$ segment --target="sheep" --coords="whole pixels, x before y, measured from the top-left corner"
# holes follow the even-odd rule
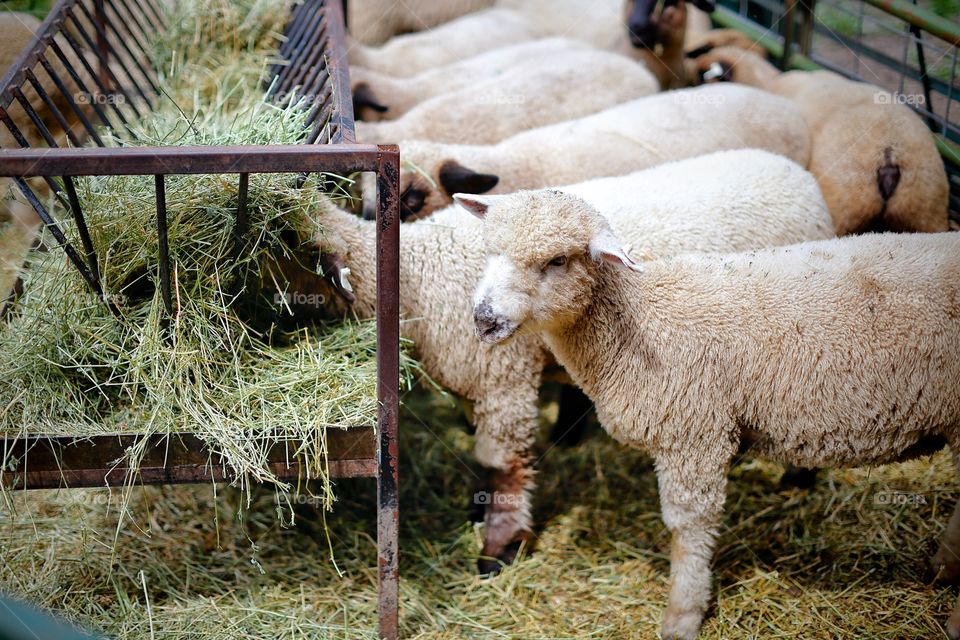
[[[756,454],[807,467],[878,465],[928,454],[947,445],[960,452],[960,286],[960,234],[874,234],[736,254],[679,256],[645,263],[635,262],[602,215],[581,199],[559,192],[524,192],[498,197],[457,196],[457,201],[483,219],[487,264],[473,298],[476,332],[482,343],[510,349],[513,334],[537,334],[595,404],[604,429],[618,441],[651,453],[657,473],[663,521],[672,534],[670,592],[661,627],[662,638],[689,640],[697,636],[710,596],[710,563],[723,512],[727,471],[741,446]],[[947,530],[940,556],[953,574],[960,571],[960,504]]]
[[[503,47],[447,65],[434,67],[409,78],[396,78],[360,67],[352,66],[350,72],[355,114],[364,121],[373,121],[395,119],[405,114],[413,107],[434,97],[468,88],[474,84],[495,79],[507,73],[542,68],[544,64],[561,55],[590,51],[591,47],[582,42],[567,38],[545,38]]]
[[[762,88],[792,101],[799,108],[810,127],[812,138],[812,153],[809,168],[817,178],[833,217],[838,235],[880,230],[934,232],[948,230],[948,182],[942,160],[929,130],[917,115],[885,91],[873,85],[852,81],[830,71],[795,71],[781,73],[759,55],[739,49],[721,47],[704,52],[703,47],[695,59],[699,71],[711,77],[710,69],[723,78]]]
[[[350,48],[349,64],[396,77],[409,77],[435,66],[448,64],[504,46],[551,36],[567,36],[576,38],[598,48],[609,49],[626,54],[646,64],[657,76],[663,87],[682,86],[683,35],[686,25],[687,10],[683,0],[663,10],[661,19],[649,21],[650,41],[630,43],[629,33],[623,29],[622,7],[631,12],[636,0],[597,0],[585,9],[580,0],[500,0],[494,7],[452,21],[428,32],[407,35],[394,38],[381,47],[374,48],[357,45]],[[696,0],[697,5],[712,11],[713,4],[710,0]]]
[[[491,349],[473,340],[469,295],[480,276],[484,263],[479,222],[457,207],[447,207],[430,218],[401,226],[401,285],[402,331],[416,346],[419,361],[431,378],[453,393],[473,403],[473,417],[477,432],[476,455],[480,463],[494,470],[495,496],[485,516],[483,556],[509,562],[522,542],[532,534],[528,497],[534,486],[531,448],[538,425],[537,396],[547,356],[536,336],[520,337],[505,349]],[[608,214],[614,227],[652,257],[684,252],[735,250],[833,237],[831,222],[813,176],[788,159],[758,150],[736,150],[679,161],[626,176],[593,181],[564,188],[586,198]],[[338,292],[344,289],[338,277],[344,267],[349,267],[353,314],[371,318],[375,311],[375,223],[358,219],[331,206],[316,213],[316,221],[325,232],[308,246],[328,257],[325,272]],[[481,571],[488,574],[499,565],[490,559],[481,561]],[[336,296],[321,288],[333,308]]]
[[[426,215],[452,202],[452,193],[510,192],[514,190],[554,186],[595,177],[619,175],[678,159],[724,149],[754,147],[777,152],[805,166],[809,158],[809,132],[797,109],[787,100],[757,90],[735,85],[719,85],[658,94],[634,100],[587,117],[526,131],[493,145],[454,145],[411,140],[400,144],[404,159],[400,180],[404,218]]]
[[[381,143],[413,138],[443,142],[474,144],[491,144],[526,130],[588,115],[630,100],[658,92],[659,86],[656,79],[645,67],[617,54],[596,50],[585,50],[559,54],[538,66],[529,65],[484,82],[476,82],[463,90],[438,96],[422,103],[397,120],[357,124],[357,139],[366,143]]]
[[[351,35],[355,40],[365,45],[380,45],[395,35],[432,28],[461,16],[490,7],[494,4],[495,0],[447,0],[440,2],[433,0],[407,0],[400,2],[393,0],[352,0],[348,6],[348,24]]]
[[[395,37],[382,46],[374,48],[357,45],[351,46],[348,55],[350,66],[359,66],[394,77],[409,77],[438,65],[450,64],[496,48],[534,39],[546,35],[520,13],[509,9],[491,8],[456,19],[429,31]]]

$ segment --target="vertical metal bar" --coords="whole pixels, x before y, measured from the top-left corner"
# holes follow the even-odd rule
[[[334,142],[351,143],[356,141],[354,125],[353,105],[350,96],[349,65],[346,56],[347,47],[344,26],[346,13],[340,13],[341,8],[336,2],[332,2],[328,11],[329,53],[327,64],[332,81],[333,89],[333,118],[336,129]]]
[[[20,87],[12,87],[10,91],[14,97],[21,105],[40,134],[50,147],[56,147],[58,146],[56,141],[23,93]]]
[[[31,69],[25,69],[25,78],[32,86],[46,107],[60,126],[67,137],[74,146],[80,146],[81,142],[75,135],[72,130],[70,125],[60,110],[47,93]]]
[[[377,163],[377,179],[379,202],[376,224],[377,264],[376,296],[377,368],[378,424],[379,446],[377,483],[378,487],[378,590],[379,638],[387,640],[395,640],[398,630],[399,534],[399,502],[398,495],[399,473],[398,425],[399,417],[399,252],[400,221],[399,210],[399,148],[394,145],[380,145]]]
[[[245,235],[248,227],[248,221],[247,217],[248,209],[248,197],[249,173],[240,173],[239,178],[236,220],[233,229],[234,248],[233,253],[234,264],[238,264],[246,249]],[[243,279],[239,273],[231,286],[231,294],[238,295],[243,285]]]
[[[87,60],[83,49],[71,34],[71,29],[65,27],[61,33],[92,79],[105,97],[111,94],[110,88],[102,82],[100,76],[92,67]],[[93,46],[91,40],[74,15],[68,14],[74,23],[74,27],[88,46]],[[132,133],[127,120],[115,100],[109,100],[110,105],[122,124]],[[91,105],[98,103],[96,94],[90,94]],[[129,98],[120,86],[118,88],[129,103]],[[69,68],[71,63],[61,56],[62,61]],[[107,70],[108,74],[113,75],[108,65]],[[134,112],[140,117],[139,112],[134,108]]]
[[[92,17],[83,3],[78,3],[77,6],[87,19],[91,22],[98,37],[98,44],[101,39],[106,45],[108,55],[111,55],[116,64],[124,73],[131,84],[141,96],[148,106],[151,104],[148,96],[140,86],[136,79],[135,75],[131,72],[128,64],[113,45],[107,35],[106,27],[109,23],[105,13],[100,17]],[[117,88],[123,91],[122,84],[117,81]],[[109,58],[103,58],[100,62],[109,62]],[[112,72],[111,65],[108,64],[107,71]]]
[[[103,27],[104,23],[104,13],[103,0],[94,0],[94,8],[95,16],[93,24],[97,33],[96,44],[96,49],[98,53],[100,80],[109,87],[110,83],[107,74],[107,68],[109,64],[109,51],[107,42]]]
[[[95,279],[100,283],[100,273],[97,259],[90,234],[84,218],[82,210],[73,180],[70,176],[64,176],[64,184],[68,197],[71,209],[83,247],[86,253],[87,263]]]
[[[124,96],[126,102],[139,119],[143,115],[137,107],[131,97],[126,91],[113,70],[111,65],[106,65],[104,68],[111,84],[115,86],[115,90],[108,85],[102,82],[99,74],[95,74],[95,78],[100,85],[103,91],[105,96],[118,92]],[[73,27],[76,31],[91,49],[95,49],[96,45],[79,20],[72,12],[69,8],[64,14],[70,17],[73,23]],[[62,32],[65,37],[69,34],[69,29],[65,28]],[[77,51],[77,55],[83,56],[82,51]],[[86,14],[87,19],[92,21],[88,14]],[[81,3],[80,8],[86,10]],[[114,56],[120,63],[118,56]],[[107,44],[109,49],[109,40]],[[98,26],[94,23],[94,27]]]
[[[87,85],[80,76],[67,59],[65,54],[60,47],[55,41],[51,41],[51,48],[60,60],[78,89],[90,98],[88,102],[104,126],[109,127],[112,125],[93,97],[94,95],[89,89]],[[93,71],[87,66],[88,73]],[[82,62],[86,65],[86,59]],[[103,146],[102,144],[98,142],[99,146]]]
[[[168,317],[172,317],[173,313],[171,289],[168,232],[164,178],[163,174],[156,174],[155,179],[155,185],[157,220],[157,228],[159,244],[159,272],[161,283],[161,294]]]
[[[104,145],[98,134],[96,129],[89,120],[83,110],[77,104],[70,91],[56,72],[43,53],[39,58],[40,63],[50,78],[52,79],[61,95],[74,113],[83,125],[87,133],[95,142],[99,147]]]
[[[104,11],[104,22],[114,33],[118,42],[123,49],[129,56],[137,70],[139,70],[142,78],[149,85],[150,89],[153,94],[159,94],[159,90],[157,86],[153,81],[150,74],[144,67],[140,60],[140,56],[136,55],[130,48],[127,41],[120,32],[118,28],[113,22],[108,15]],[[124,20],[117,10],[115,1],[110,5],[115,13],[119,23],[134,42],[138,40],[129,26],[129,20]],[[133,83],[137,88],[141,95],[145,93],[141,88],[136,78],[132,78]]]
[[[103,293],[99,281],[88,268],[55,221],[40,202],[23,178],[19,177],[13,179],[24,196],[37,213],[57,242],[64,250],[68,257],[94,292],[103,300]]]
[[[800,5],[801,15],[800,50],[803,55],[809,56],[812,47],[813,25],[815,12],[816,0],[801,0]]]
[[[784,13],[781,24],[781,29],[783,40],[783,49],[781,58],[779,62],[779,69],[784,70],[789,69],[789,63],[793,45],[794,38],[796,5],[796,0],[786,0],[785,5]]]

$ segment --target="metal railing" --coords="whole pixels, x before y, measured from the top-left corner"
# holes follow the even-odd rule
[[[333,428],[327,435],[331,476],[376,476],[378,492],[378,576],[380,638],[396,638],[398,617],[398,513],[399,302],[399,151],[395,145],[356,145],[348,74],[342,3],[338,0],[305,0],[297,5],[288,24],[270,85],[272,98],[282,103],[288,94],[309,98],[308,134],[303,144],[269,146],[105,147],[101,134],[104,128],[124,128],[154,106],[159,88],[148,54],[152,35],[167,26],[160,0],[60,0],[0,84],[0,176],[12,180],[93,291],[110,307],[101,287],[97,250],[92,241],[74,182],[81,175],[154,175],[159,279],[167,317],[173,316],[166,208],[165,178],[169,175],[235,174],[238,181],[235,228],[241,234],[247,217],[247,192],[250,173],[283,173],[298,174],[376,172],[378,199],[376,235],[377,424],[358,433]],[[198,439],[186,433],[152,436],[118,434],[76,439],[40,433],[21,438],[4,438],[0,485],[21,489],[225,480],[228,472]],[[303,471],[295,457],[282,446],[268,461],[270,470],[280,479],[298,478]],[[144,439],[145,464],[134,470],[119,461],[132,440]],[[69,239],[58,217],[72,216],[75,236]],[[51,191],[46,206],[39,192],[45,184]],[[124,310],[111,305],[115,315]]]

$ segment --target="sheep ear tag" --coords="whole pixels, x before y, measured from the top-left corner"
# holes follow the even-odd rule
[[[619,266],[625,267],[639,273],[646,271],[643,266],[632,259],[629,255],[629,248],[623,246],[618,238],[608,229],[604,229],[595,235],[591,240],[589,245],[590,253],[594,260],[607,262]]]

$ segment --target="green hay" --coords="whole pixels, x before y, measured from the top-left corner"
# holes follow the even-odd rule
[[[28,596],[119,639],[149,638],[151,625],[158,640],[375,638],[376,622],[375,495],[371,480],[340,480],[336,513],[324,522],[312,504],[296,503],[296,527],[281,529],[276,520],[277,500],[271,491],[257,491],[248,509],[239,491],[183,486],[136,490],[130,508],[139,516],[120,530],[115,557],[111,553],[119,506],[106,490],[16,494],[14,509],[0,513],[0,586]],[[577,638],[654,640],[667,599],[669,538],[660,520],[655,477],[650,459],[597,433],[576,449],[549,448],[543,441],[534,517],[540,524],[536,551],[491,581],[475,575],[480,531],[467,522],[474,485],[487,476],[471,458],[472,442],[448,399],[419,391],[406,395],[401,442],[401,637],[435,640]],[[957,591],[925,583],[923,573],[957,495],[956,476],[947,451],[931,458],[877,469],[824,472],[811,492],[778,488],[779,468],[747,458],[735,465],[715,562],[714,603],[701,635],[705,640],[800,639],[807,640],[936,639],[953,605]],[[893,490],[924,495],[925,504],[877,504],[876,496]],[[343,579],[327,560],[326,525]],[[220,513],[219,529],[210,518],[215,509]]]
[[[239,178],[235,175],[168,176],[165,180],[174,309],[172,318],[166,313],[161,294],[153,176],[108,176],[77,180],[77,188],[97,255],[105,296],[121,310],[121,318],[114,317],[58,249],[32,254],[24,278],[24,294],[12,307],[12,319],[0,331],[0,431],[7,437],[40,434],[84,436],[121,431],[148,434],[194,431],[244,484],[249,479],[276,482],[265,463],[267,451],[276,440],[301,442],[298,454],[310,478],[326,478],[324,429],[375,425],[377,413],[374,323],[356,322],[300,330],[287,335],[253,322],[253,318],[290,316],[290,310],[272,300],[288,283],[265,284],[261,266],[277,258],[300,262],[299,251],[288,241],[323,234],[310,217],[330,189],[329,176],[311,175],[300,189],[294,187],[296,175],[254,173],[249,180],[247,229],[243,238],[234,237]],[[296,102],[280,108],[263,101],[262,77],[291,3],[266,0],[178,2],[179,12],[170,18],[177,26],[156,47],[163,70],[163,95],[156,108],[126,131],[107,132],[108,144],[176,146],[298,144],[305,134],[306,107]],[[76,248],[81,246],[67,212],[57,212]],[[334,499],[327,484],[319,492],[328,508]],[[126,453],[135,468],[142,451],[135,447]],[[405,377],[414,369],[411,359],[403,358]],[[196,82],[199,76],[212,80],[207,87]]]

